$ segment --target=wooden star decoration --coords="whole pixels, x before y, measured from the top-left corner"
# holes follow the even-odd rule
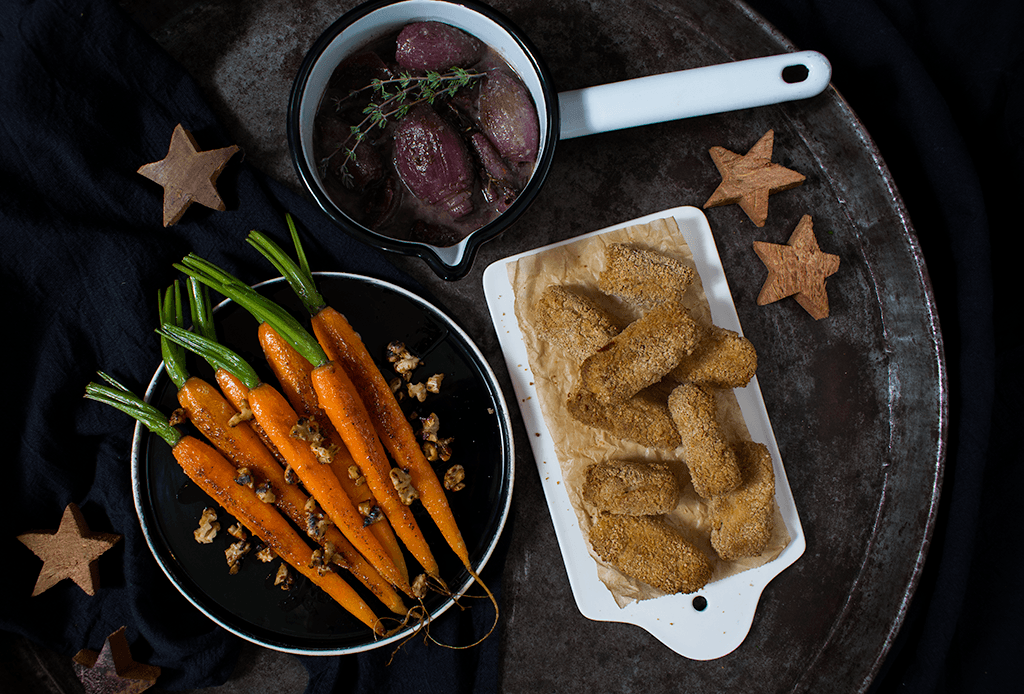
[[[136,662],[133,658],[125,634],[125,627],[121,627],[107,638],[100,652],[83,649],[73,657],[73,667],[87,694],[136,694],[152,687],[161,673],[161,668]]]
[[[164,187],[163,208],[163,226],[168,227],[177,223],[192,203],[196,202],[218,211],[224,211],[226,207],[216,188],[216,181],[233,155],[240,150],[236,145],[212,150],[200,151],[194,137],[180,123],[174,128],[167,156],[162,160],[146,164],[138,169],[138,173]]]
[[[814,234],[811,215],[804,215],[798,223],[787,244],[783,245],[757,241],[753,243],[754,250],[770,271],[757,300],[758,305],[764,305],[794,295],[798,303],[817,320],[829,316],[829,306],[825,280],[838,270],[840,262],[839,256],[821,252]]]
[[[44,562],[32,594],[36,596],[50,588],[63,579],[70,578],[90,596],[94,595],[99,583],[98,558],[121,539],[120,535],[90,531],[80,509],[72,503],[65,508],[59,528],[55,531],[37,531],[19,535],[18,539],[38,556]]]
[[[771,161],[774,141],[774,131],[769,129],[745,155],[740,155],[719,146],[712,147],[709,151],[711,157],[722,177],[722,182],[704,204],[705,208],[737,203],[757,227],[763,227],[767,220],[769,195],[799,186],[805,179],[804,175]]]

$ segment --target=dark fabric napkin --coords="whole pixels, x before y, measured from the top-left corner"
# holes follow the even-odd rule
[[[158,685],[169,690],[221,684],[232,672],[240,642],[185,601],[160,571],[142,537],[132,498],[128,460],[134,423],[124,414],[82,398],[85,385],[101,368],[141,394],[160,362],[155,313],[157,292],[181,276],[170,265],[193,251],[252,283],[278,274],[243,241],[250,229],[260,229],[287,243],[284,212],[291,212],[304,232],[312,268],[356,272],[416,288],[375,252],[337,232],[312,205],[246,165],[237,154],[217,183],[229,210],[220,213],[194,204],[175,227],[162,228],[162,189],[135,172],[142,165],[165,157],[174,125],[181,123],[205,150],[231,145],[191,78],[109,0],[11,0],[0,4],[0,227],[4,313],[5,380],[9,396],[3,406],[3,436],[11,445],[4,455],[6,497],[0,507],[6,591],[0,606],[0,628],[70,657],[83,648],[100,650],[106,637],[123,625],[135,659],[163,668]],[[344,657],[303,659],[310,673],[309,692],[404,691],[428,673],[436,675],[437,691],[493,690],[498,638],[482,648],[458,651],[409,644],[391,667],[383,665],[390,652]],[[91,529],[125,536],[99,559],[101,589],[91,598],[69,580],[29,599],[42,563],[15,536],[30,530],[55,529],[68,502],[78,503]],[[488,628],[494,612],[451,610],[451,616],[436,623],[432,632],[447,643],[468,643]],[[485,579],[496,588],[500,572]]]

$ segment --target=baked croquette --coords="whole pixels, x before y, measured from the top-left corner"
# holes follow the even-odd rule
[[[681,438],[670,414],[663,388],[656,386],[641,392],[624,402],[614,405],[607,405],[598,401],[594,395],[585,389],[577,389],[570,393],[567,399],[567,408],[572,418],[583,424],[605,431],[618,438],[634,442],[646,447],[661,449],[676,449],[680,444]]]
[[[623,573],[669,594],[695,592],[707,584],[711,577],[712,569],[706,556],[658,516],[630,516],[611,514],[601,514],[591,529],[589,537],[594,550],[602,559]]]
[[[711,326],[699,344],[690,355],[684,357],[670,375],[672,379],[682,383],[687,382],[714,388],[733,388],[746,386],[756,373],[757,365],[757,353],[750,341],[736,332],[717,326]]]
[[[666,300],[680,298],[688,286],[692,284],[695,276],[694,270],[675,259],[653,251],[633,248],[622,244],[609,244],[605,250],[605,266],[599,277],[598,285],[602,292],[615,296],[640,309],[647,310]]]
[[[741,476],[735,453],[727,444],[718,424],[715,395],[702,387],[692,384],[682,384],[672,390],[668,400],[670,413],[680,435],[685,458],[696,494],[705,499],[709,499],[732,490],[740,484]]]
[[[726,561],[760,555],[767,545],[773,533],[775,481],[772,461],[767,447],[759,443],[745,441],[738,444],[735,450],[742,477],[740,487],[710,500],[709,507],[711,522],[711,544],[720,558]]]
[[[592,464],[588,467],[582,487],[582,497],[600,511],[616,514],[635,515],[656,515],[670,512],[676,507],[679,496],[678,481],[669,466],[660,462],[614,460]]]
[[[581,293],[559,285],[551,285],[545,289],[535,307],[535,324],[538,337],[559,347],[569,359],[578,364],[601,348],[622,330],[622,324],[595,302]]]
[[[607,404],[620,403],[660,380],[674,368],[683,357],[691,353],[703,335],[704,330],[692,319],[680,301],[670,300],[661,303],[630,324],[606,345],[585,360],[580,367],[580,379],[584,387],[594,393],[598,400]]]

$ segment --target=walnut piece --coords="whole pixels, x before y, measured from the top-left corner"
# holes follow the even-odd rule
[[[403,504],[410,505],[419,498],[419,494],[412,484],[410,475],[406,471],[399,468],[392,468],[390,471],[390,478]]]
[[[444,377],[444,373],[439,373],[431,376],[426,382],[426,387],[427,391],[434,394],[438,394],[440,391],[441,384]]]
[[[282,562],[279,567],[276,573],[274,583],[275,586],[280,586],[282,590],[290,590],[294,583],[294,579],[287,564]]]
[[[234,427],[243,422],[254,419],[254,415],[248,404],[247,400],[243,399],[240,404],[240,411],[231,417],[228,422],[228,427]]]
[[[248,540],[241,539],[231,544],[225,551],[225,555],[229,569],[229,574],[233,575],[238,573],[241,565],[241,561],[251,548],[251,544]]]
[[[255,487],[255,480],[248,467],[238,467],[236,471],[235,482],[240,485],[248,487],[251,489]]]
[[[207,544],[211,543],[216,536],[221,527],[217,519],[217,512],[213,507],[208,507],[203,510],[199,523],[199,526],[194,532],[195,539],[198,543]]]
[[[338,448],[335,444],[327,442],[322,433],[319,425],[313,417],[300,418],[288,434],[293,438],[307,442],[319,462],[323,464],[330,464],[337,452]]]
[[[427,389],[425,383],[408,383],[407,390],[409,397],[413,398],[420,402],[424,402],[427,395]]]
[[[387,348],[387,359],[392,364],[395,371],[407,381],[411,380],[411,373],[421,364],[420,359],[411,353],[401,341],[392,341]]]
[[[447,469],[443,479],[443,484],[446,490],[456,492],[465,488],[464,480],[465,478],[465,471],[462,465],[456,464]]]

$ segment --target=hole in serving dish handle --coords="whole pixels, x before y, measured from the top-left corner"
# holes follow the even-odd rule
[[[564,139],[667,121],[773,104],[812,97],[820,93],[828,86],[831,75],[831,65],[823,55],[814,51],[802,51],[660,74],[559,93],[559,107],[561,116],[560,139]]]

